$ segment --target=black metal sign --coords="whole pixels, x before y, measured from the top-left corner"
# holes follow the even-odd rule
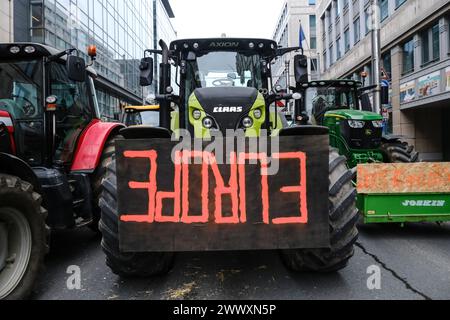
[[[275,153],[270,145],[271,152],[260,152],[250,147],[258,144],[258,139],[248,140],[242,151],[216,150],[211,152],[207,142],[196,143],[204,148],[179,150],[176,143],[167,139],[127,140],[117,142],[117,174],[120,221],[119,225],[121,250],[125,252],[196,251],[310,248],[320,248],[329,246],[328,201],[329,178],[328,173],[328,135],[302,137],[280,137],[279,148]]]

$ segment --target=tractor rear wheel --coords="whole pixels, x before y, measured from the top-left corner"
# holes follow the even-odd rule
[[[281,252],[282,258],[287,267],[294,271],[333,272],[340,270],[346,267],[350,259],[354,254],[354,245],[358,238],[357,222],[359,217],[356,205],[356,191],[352,182],[354,175],[347,167],[345,157],[339,155],[337,151],[333,149],[330,152],[329,180],[330,178],[329,200],[330,236],[331,244],[330,248],[322,249],[312,249],[286,250]]]
[[[5,299],[17,300],[27,298],[30,294],[43,265],[44,258],[48,251],[49,230],[45,223],[47,212],[41,207],[42,197],[34,191],[32,185],[14,176],[0,174],[0,300]]]
[[[119,244],[119,218],[117,202],[116,162],[114,158],[107,168],[107,173],[102,185],[102,191],[100,199],[101,217],[99,226],[103,235],[102,246],[103,250],[106,255],[106,262],[113,272],[122,277],[148,277],[168,273],[173,265],[174,257],[174,253],[124,253],[120,251]]]
[[[408,143],[397,140],[392,141],[384,142],[380,148],[384,156],[384,163],[414,163],[419,161],[419,154],[415,151],[413,146],[409,145]]]
[[[107,141],[103,150],[101,158],[98,167],[94,173],[92,177],[92,186],[93,198],[94,202],[92,206],[93,210],[93,220],[89,227],[93,232],[99,232],[99,223],[101,214],[101,210],[99,206],[100,198],[102,190],[102,182],[106,175],[107,167],[112,161],[113,156],[115,152],[115,144],[116,140],[122,138],[122,137],[118,135],[111,138]]]

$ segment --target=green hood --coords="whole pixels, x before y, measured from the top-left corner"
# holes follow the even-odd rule
[[[338,110],[328,111],[325,115],[325,117],[337,117],[346,119],[351,120],[355,120],[374,121],[381,120],[383,119],[381,115],[372,112],[355,110],[348,109],[346,110]]]

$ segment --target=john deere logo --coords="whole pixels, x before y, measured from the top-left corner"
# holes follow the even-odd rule
[[[365,133],[367,136],[371,136],[373,132],[371,129],[366,129]]]
[[[406,200],[401,204],[405,207],[443,207],[446,205],[446,201],[444,200],[416,200]]]

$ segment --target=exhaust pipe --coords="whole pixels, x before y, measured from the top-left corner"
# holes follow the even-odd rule
[[[162,50],[162,62],[160,65],[160,78],[159,82],[160,84],[159,91],[160,95],[164,96],[172,92],[167,92],[167,88],[171,85],[171,72],[170,68],[169,59],[170,52],[167,44],[163,40],[159,40],[159,44]],[[162,99],[160,102],[160,126],[169,130],[171,125],[170,113],[170,101],[167,99]]]

